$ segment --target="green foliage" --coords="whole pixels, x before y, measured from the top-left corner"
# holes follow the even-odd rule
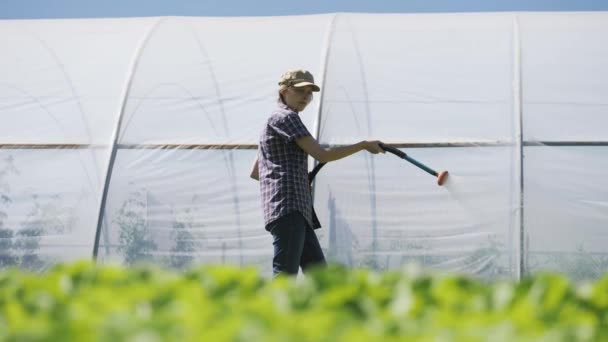
[[[42,234],[42,230],[37,228],[24,228],[19,230],[15,233],[12,229],[4,229],[0,228],[0,268],[12,266],[18,266],[21,268],[35,270],[41,269],[45,264],[36,254],[39,248],[39,241]]]
[[[197,249],[199,245],[195,240],[194,236],[190,233],[184,223],[175,221],[173,225],[173,228],[170,235],[175,244],[171,249],[171,255],[169,261],[169,266],[175,268],[182,269],[189,266],[192,262],[194,258],[192,255]]]
[[[427,274],[416,272],[377,272],[333,266],[315,271],[297,279],[282,277],[272,280],[261,277],[255,269],[211,266],[188,270],[182,273],[151,267],[96,266],[87,262],[56,266],[42,275],[12,269],[0,273],[0,341],[295,341],[598,341],[608,339],[608,274],[594,282],[575,285],[562,276],[555,274],[541,274],[516,282],[502,281],[490,283],[459,275]]]
[[[12,229],[4,229],[0,227],[0,268],[9,266],[13,266],[18,264],[18,259],[13,253],[13,247],[14,233]]]
[[[119,240],[120,244],[118,248],[119,252],[123,253],[125,264],[130,265],[140,262],[152,261],[152,252],[156,250],[157,246],[150,233],[147,223],[144,219],[142,213],[145,208],[145,204],[142,199],[143,195],[142,191],[138,191],[133,193],[123,204],[118,212],[118,216],[115,222],[119,227]]]
[[[608,271],[608,255],[604,254],[597,254],[591,253],[585,250],[582,244],[579,244],[576,249],[575,253],[553,255],[552,263],[558,266],[560,270],[568,274],[573,279],[577,280],[596,279],[602,275],[602,273]]]
[[[14,163],[14,158],[10,155],[3,160],[0,169],[0,268],[15,266],[19,266],[20,268],[36,270],[42,268],[44,264],[37,254],[39,247],[40,236],[44,233],[42,228],[26,224],[22,229],[14,229],[9,227],[5,227],[5,221],[8,217],[6,211],[12,202],[10,195],[10,186],[8,182],[5,178],[11,174],[20,174]],[[29,219],[34,215],[31,213],[26,217]]]

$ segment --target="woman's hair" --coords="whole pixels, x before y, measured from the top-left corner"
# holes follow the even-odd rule
[[[282,92],[287,89],[289,88],[289,86],[285,84],[281,84],[278,90],[278,95],[277,102],[285,104],[285,102],[281,93]]]

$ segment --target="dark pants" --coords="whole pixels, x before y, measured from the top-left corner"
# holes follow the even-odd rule
[[[313,229],[309,225],[301,213],[297,212],[293,212],[282,217],[268,224],[266,228],[273,236],[274,253],[273,262],[273,275],[276,276],[283,273],[291,275],[296,275],[301,265],[303,273],[312,266],[322,266],[326,264],[325,258],[316,235]]]

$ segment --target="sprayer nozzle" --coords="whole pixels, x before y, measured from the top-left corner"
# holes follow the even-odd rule
[[[442,186],[447,179],[448,175],[448,171],[442,171],[438,176],[437,180],[437,184],[440,186]]]

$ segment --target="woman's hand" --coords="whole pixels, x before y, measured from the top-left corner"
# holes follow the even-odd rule
[[[364,149],[373,154],[384,153],[385,153],[385,150],[379,145],[383,142],[380,141],[375,140],[371,141],[364,141]]]
[[[259,181],[259,176],[258,157],[256,157],[253,163],[252,168],[250,174],[250,178]]]

